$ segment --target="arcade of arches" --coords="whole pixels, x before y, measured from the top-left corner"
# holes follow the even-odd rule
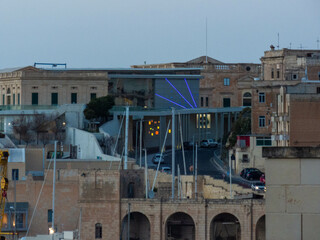
[[[123,199],[121,209],[122,213],[121,222],[121,234],[120,239],[127,240],[130,231],[130,240],[241,240],[250,239],[261,240],[265,240],[265,227],[264,204],[262,200],[219,200],[199,202],[175,201],[160,202],[156,200],[137,200],[131,201]],[[130,219],[128,219],[128,209],[129,201],[131,210]]]

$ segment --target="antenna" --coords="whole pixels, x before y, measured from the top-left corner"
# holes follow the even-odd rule
[[[280,46],[279,43],[279,32],[277,35],[278,41],[278,46],[277,44],[278,51]]]
[[[292,45],[291,41],[289,45],[290,46],[289,49],[291,49]]]
[[[206,63],[208,63],[207,58],[207,16],[206,19]]]
[[[317,49],[319,49],[319,43],[320,41],[318,36],[317,41]]]

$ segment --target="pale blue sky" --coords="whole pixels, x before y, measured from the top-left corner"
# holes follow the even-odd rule
[[[269,49],[270,44],[277,45],[277,33],[280,32],[280,48],[289,47],[291,42],[293,48],[300,48],[300,44],[309,49],[317,49],[317,38],[320,38],[320,0],[164,0],[160,1],[148,0],[19,0],[0,0],[0,68],[31,65],[35,62],[66,62],[69,67],[128,67],[133,64],[175,62],[183,62],[205,54],[205,24],[207,16],[208,28],[208,55],[224,62],[258,62],[264,51]]]

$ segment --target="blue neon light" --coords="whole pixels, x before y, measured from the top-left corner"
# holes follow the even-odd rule
[[[155,95],[170,102],[181,107],[185,109],[188,109],[186,107],[179,104],[164,97],[160,95],[155,93]]]
[[[193,96],[190,88],[187,82],[186,78],[184,79],[188,89],[193,101],[196,108],[197,108],[197,105]]]
[[[166,77],[165,79],[178,93],[192,108],[194,108],[190,103],[177,89]]]

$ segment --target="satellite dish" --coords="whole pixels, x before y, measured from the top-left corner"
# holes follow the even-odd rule
[[[148,193],[148,198],[153,199],[154,197],[154,193],[151,189]]]

